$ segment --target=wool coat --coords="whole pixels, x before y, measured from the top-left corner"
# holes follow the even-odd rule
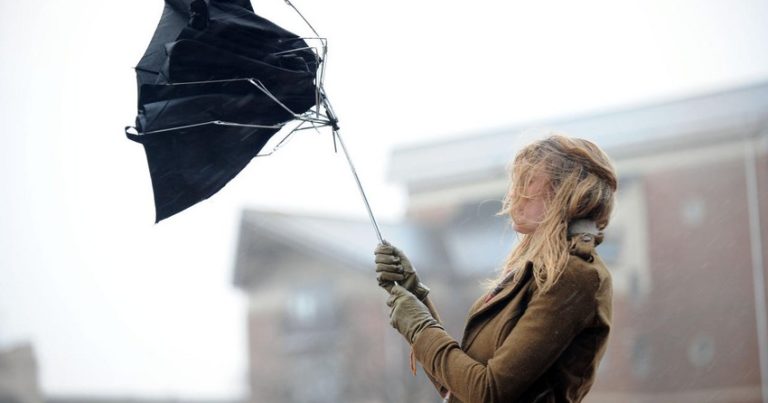
[[[424,329],[413,342],[414,355],[443,396],[450,391],[449,403],[543,402],[580,402],[593,384],[596,369],[605,350],[611,323],[612,295],[611,276],[594,248],[601,239],[590,234],[577,234],[570,238],[570,253],[567,265],[558,281],[548,291],[542,292],[534,280],[533,267],[530,262],[520,269],[504,287],[488,301],[484,295],[471,306],[461,345],[439,327]]]

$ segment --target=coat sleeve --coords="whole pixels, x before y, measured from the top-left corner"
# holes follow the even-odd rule
[[[440,397],[444,399],[448,392],[448,391],[442,384],[429,373],[425,372],[426,375],[437,391]],[[436,308],[429,297],[428,295],[423,302],[424,302],[430,312],[437,321],[442,324],[442,322]],[[411,350],[411,359],[414,360],[414,350]],[[413,361],[411,364],[413,365]]]
[[[476,361],[463,352],[458,343],[443,330],[438,328],[427,328],[415,339],[414,348],[417,360],[423,365],[425,371],[464,403],[487,402],[505,402],[517,399],[548,369],[568,346],[574,337],[593,320],[596,310],[596,295],[599,285],[597,273],[584,270],[571,270],[570,266],[550,289],[542,293],[535,290],[524,314],[486,365]]]

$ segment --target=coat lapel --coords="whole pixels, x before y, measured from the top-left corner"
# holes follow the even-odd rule
[[[484,297],[479,299],[473,306],[470,311],[469,317],[467,321],[466,329],[468,330],[471,326],[473,321],[478,317],[503,301],[505,301],[512,296],[514,296],[527,281],[532,274],[532,266],[529,261],[523,268],[523,273],[514,277],[513,281],[505,287],[496,295],[492,299],[487,302],[483,302]]]

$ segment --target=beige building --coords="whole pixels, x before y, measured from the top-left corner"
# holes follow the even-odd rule
[[[42,403],[43,401],[38,379],[38,366],[34,351],[30,344],[21,344],[16,346],[0,349],[0,403]]]
[[[588,402],[768,402],[768,368],[768,342],[766,332],[766,263],[768,216],[768,83],[713,94],[592,116],[548,122],[491,133],[471,133],[464,137],[398,149],[392,154],[390,177],[407,188],[410,201],[404,222],[382,226],[382,233],[412,257],[445,319],[449,332],[459,338],[468,306],[481,294],[480,280],[491,277],[516,239],[503,218],[495,216],[506,189],[506,166],[517,147],[527,139],[521,132],[533,125],[593,139],[615,160],[620,177],[617,211],[600,251],[613,273],[615,293],[614,327],[607,353]],[[373,285],[372,249],[377,241],[367,222],[329,217],[308,217],[276,212],[246,211],[243,216],[234,281],[249,297],[250,378],[253,401],[318,402],[435,402],[438,398],[421,373],[416,379],[407,374],[407,352],[401,339],[387,324],[382,292]]]

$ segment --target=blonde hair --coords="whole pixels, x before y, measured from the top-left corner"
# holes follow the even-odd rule
[[[511,215],[523,200],[537,196],[530,193],[529,188],[534,179],[543,177],[546,181],[544,200],[545,206],[544,216],[537,229],[532,234],[522,234],[520,241],[509,254],[495,283],[505,278],[514,268],[521,267],[527,262],[532,262],[535,280],[542,291],[549,289],[560,277],[566,265],[569,255],[568,226],[571,221],[577,219],[588,219],[594,221],[600,231],[607,227],[614,204],[614,194],[617,188],[617,180],[614,167],[605,153],[591,141],[559,134],[553,134],[546,138],[529,144],[517,153],[509,169],[510,185],[499,215]]]

